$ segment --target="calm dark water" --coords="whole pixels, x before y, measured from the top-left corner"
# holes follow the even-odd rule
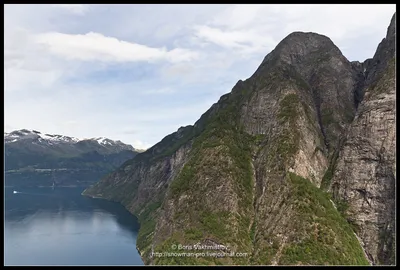
[[[5,188],[5,198],[4,259],[5,265],[144,265],[136,249],[136,240],[139,227],[137,219],[121,206],[121,205],[103,200],[88,198],[80,195],[84,188],[57,188],[53,190],[49,188],[26,188],[18,189],[22,193],[13,194],[13,188]]]

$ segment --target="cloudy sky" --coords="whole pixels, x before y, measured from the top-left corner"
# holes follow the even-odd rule
[[[192,124],[222,95],[229,92],[238,80],[248,78],[256,69],[263,59],[285,36],[294,31],[316,32],[330,37],[348,59],[362,61],[373,56],[377,46],[384,36],[396,5],[182,5],[100,5],[61,4],[57,5],[5,5],[4,51],[5,83],[5,132],[24,128],[38,130],[45,133],[69,135],[80,138],[103,137],[121,140],[138,148],[148,148],[182,126]]]

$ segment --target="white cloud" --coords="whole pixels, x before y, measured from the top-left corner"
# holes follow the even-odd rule
[[[40,89],[40,92],[48,88],[49,89],[66,74],[71,71],[71,63],[62,63],[50,55],[44,46],[34,42],[34,35],[24,28],[16,26],[9,25],[5,27],[4,36],[4,89],[6,92],[13,91],[27,91],[29,88],[28,94],[40,94],[38,93],[33,93],[34,89]]]
[[[86,13],[89,9],[89,5],[83,4],[55,4],[52,6],[66,10],[70,12],[78,15],[82,15]]]
[[[107,37],[101,34],[91,32],[84,35],[76,35],[53,32],[49,33],[40,34],[36,36],[36,42],[47,46],[50,52],[56,55],[69,59],[87,61],[120,62],[132,62],[143,61],[152,62],[160,60],[164,60],[172,62],[190,61],[196,58],[197,54],[189,50],[178,48],[169,51],[165,48],[154,48],[143,45],[130,42],[122,41],[112,37]]]
[[[254,26],[254,22],[260,22],[260,18],[268,18],[268,16],[258,16],[261,14],[269,13],[274,10],[274,5],[268,5],[246,4],[241,4],[239,5],[233,5],[228,7],[208,22],[212,25],[217,26],[224,27],[232,30],[236,30],[246,28],[250,29],[250,27]]]
[[[189,89],[193,87],[210,84],[212,87],[206,86],[202,88],[202,92],[221,92],[219,82],[222,80],[227,80],[231,82],[223,91],[223,93],[228,92],[233,85],[240,79],[247,78],[249,73],[250,75],[261,61],[249,61],[248,57],[253,55],[242,54],[238,53],[232,56],[232,51],[225,49],[227,50],[207,51],[202,53],[201,58],[197,61],[173,64],[166,64],[161,67],[160,74],[166,84],[173,83],[179,84],[183,88]],[[241,71],[241,74],[238,74],[237,69],[233,64],[246,61],[246,65],[241,66],[246,70],[248,69],[252,72],[245,72]]]
[[[385,29],[388,25],[391,17],[395,11],[395,5],[327,5],[323,4],[315,5],[296,4],[290,5],[240,5],[229,6],[221,12],[201,25],[196,26],[196,35],[201,41],[215,44],[225,48],[232,48],[245,54],[260,53],[266,54],[276,46],[276,44],[293,31],[314,32],[328,36],[342,49],[347,46],[348,42],[352,42],[351,47],[357,46],[356,39],[370,39],[374,36],[376,45],[383,38],[386,33]],[[370,54],[377,48],[372,46]],[[362,61],[365,59],[356,59]]]
[[[276,41],[267,35],[260,35],[252,30],[240,31],[231,30],[225,31],[219,28],[204,25],[195,27],[196,32],[195,35],[199,38],[211,43],[230,49],[239,49],[243,52],[251,53],[271,50],[276,43]]]
[[[138,140],[134,140],[132,144],[133,145],[135,149],[142,150],[144,150],[150,148],[152,145],[144,141]]]
[[[49,133],[63,134],[80,138],[105,137],[131,144],[138,148],[153,145],[181,126],[192,124],[223,94],[229,92],[238,79],[246,79],[255,71],[262,60],[285,36],[294,31],[312,31],[329,36],[349,59],[362,61],[373,56],[378,44],[386,34],[386,29],[395,10],[395,5],[158,5],[103,5],[94,7],[86,5],[56,6],[48,5],[5,5],[4,59],[5,75],[5,120],[7,130],[27,128]]]

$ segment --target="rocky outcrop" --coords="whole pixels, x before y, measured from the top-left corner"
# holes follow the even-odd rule
[[[355,112],[354,93],[359,82],[359,73],[332,42],[328,37],[312,33],[295,32],[286,37],[264,60],[254,75],[249,80],[254,81],[252,88],[257,89],[248,103],[243,106],[241,120],[248,134],[265,134],[269,138],[277,133],[277,128],[282,127],[281,123],[274,120],[279,108],[280,99],[291,93],[297,96],[300,107],[296,113],[301,118],[297,121],[301,146],[293,166],[300,175],[313,180],[318,187],[327,166],[327,157],[329,153],[333,152],[344,129],[353,119]],[[286,104],[290,107],[294,104]]]
[[[380,79],[367,79],[378,75],[366,75],[365,66],[369,74],[379,74],[381,63],[375,58],[364,63],[349,62],[329,38],[315,33],[295,32],[286,37],[263,61],[255,73],[247,80],[238,82],[229,93],[223,96],[192,126],[187,126],[168,136],[155,146],[126,163],[117,171],[84,192],[87,196],[96,196],[121,202],[133,213],[138,216],[142,224],[138,241],[138,247],[146,264],[207,264],[358,265],[369,264],[355,233],[356,226],[343,210],[342,198],[347,188],[342,188],[332,196],[324,190],[336,181],[336,167],[342,168],[343,144],[350,142],[344,137],[357,121],[370,96],[366,86],[381,88]],[[188,246],[209,241],[223,245],[246,256],[227,256],[219,258],[209,256],[193,257],[151,257],[152,252],[172,252],[172,247],[179,244]],[[380,174],[387,173],[386,167],[382,164]],[[381,102],[393,109],[391,103]],[[178,253],[185,250],[173,250]]]
[[[388,29],[386,38],[380,43],[374,58],[370,60],[366,69],[365,95],[358,108],[357,114],[346,135],[346,141],[339,155],[335,172],[332,180],[331,189],[336,200],[341,200],[349,207],[346,211],[349,221],[356,226],[357,234],[361,238],[363,246],[373,264],[382,264],[387,265],[394,264],[395,248],[395,191],[396,169],[395,161],[396,153],[396,137],[395,117],[396,113],[395,94],[395,14]]]

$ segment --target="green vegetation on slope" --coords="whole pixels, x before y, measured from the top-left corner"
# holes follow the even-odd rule
[[[236,251],[251,253],[259,226],[262,221],[254,222],[253,211],[253,173],[251,158],[254,150],[261,149],[267,154],[265,164],[275,173],[285,172],[290,162],[299,149],[300,135],[297,125],[301,102],[297,94],[287,93],[281,101],[277,117],[282,128],[268,140],[268,146],[259,146],[264,139],[264,135],[251,136],[245,132],[239,121],[241,106],[252,94],[239,83],[231,94],[223,96],[217,106],[218,110],[202,116],[196,127],[186,127],[178,133],[168,136],[161,142],[161,146],[138,156],[141,161],[151,162],[173,154],[178,148],[190,142],[192,146],[189,158],[180,172],[171,182],[168,202],[174,201],[175,206],[173,219],[178,221],[171,226],[174,232],[170,235],[157,235],[159,242],[154,248],[155,252],[171,251],[171,245],[190,245],[205,239],[214,239],[221,243],[237,247]],[[284,247],[278,259],[278,264],[367,264],[360,246],[350,226],[339,212],[334,208],[327,195],[307,180],[290,173],[288,180],[292,188],[287,204],[295,207],[291,230],[295,232]],[[204,257],[200,258],[188,257],[153,257],[150,263],[165,265],[175,264],[183,265],[247,264],[251,262],[271,262],[277,253],[281,244],[274,235],[268,235],[262,240],[272,244],[257,258],[221,258]],[[141,227],[137,242],[138,247],[142,254],[148,253],[151,248],[158,213],[161,203],[149,204],[141,206],[143,210],[139,216]],[[221,210],[221,205],[206,203],[213,195],[206,195],[222,186],[219,190],[221,198],[233,197],[230,202],[234,211]],[[185,250],[174,250],[178,253]],[[181,199],[184,203],[178,204]],[[275,168],[270,167],[271,163]]]
[[[292,94],[287,94],[280,103],[280,110],[278,114],[278,118],[280,119],[281,123],[282,124],[286,122],[290,122],[290,124],[294,124],[295,119],[296,121],[297,109],[297,104],[299,103],[299,99],[297,95],[298,94],[290,93]]]
[[[204,131],[199,136],[195,138],[192,147],[190,159],[185,165],[180,173],[170,184],[171,198],[178,199],[183,193],[193,198],[202,198],[207,190],[213,190],[225,180],[238,196],[238,212],[243,214],[235,215],[231,213],[218,210],[218,205],[210,206],[198,201],[194,201],[186,207],[177,209],[176,218],[190,217],[190,223],[184,231],[183,237],[171,236],[156,248],[160,251],[168,243],[180,240],[182,244],[192,240],[192,244],[206,237],[217,240],[222,243],[250,248],[250,220],[247,216],[252,206],[252,188],[253,184],[251,162],[251,150],[249,142],[253,140],[252,136],[245,133],[237,121],[241,102],[240,96],[247,92],[238,86],[237,90],[220,104],[220,109],[217,114],[210,116]],[[157,258],[155,262],[159,264],[171,264],[175,263],[182,264],[217,264],[224,261],[219,258],[207,257],[203,258]],[[232,259],[240,264],[246,264],[246,258]],[[204,187],[204,181],[208,176],[213,180]],[[239,228],[231,225],[236,223]]]
[[[327,190],[329,187],[331,183],[337,163],[337,160],[339,156],[339,149],[335,149],[330,158],[328,167],[322,179],[320,187],[323,190]]]
[[[270,159],[276,159],[275,164],[277,164],[280,171],[285,171],[286,165],[297,152],[299,147],[300,137],[300,133],[297,127],[297,121],[299,113],[299,106],[300,102],[297,94],[292,93],[285,96],[280,103],[280,108],[278,114],[278,119],[284,128],[273,143],[272,142],[272,147],[276,147],[275,151],[269,151]]]
[[[364,265],[368,264],[350,225],[346,221],[344,217],[334,208],[327,195],[307,180],[293,174],[289,174],[293,190],[291,201],[296,207],[297,215],[293,222],[297,226],[300,242],[292,240],[285,246],[279,259],[279,264],[314,264],[321,265],[325,264]],[[204,150],[218,151],[215,149],[225,149],[223,152],[234,160],[236,166],[221,166],[218,159],[214,159],[215,164],[220,170],[218,177],[234,173],[237,192],[241,198],[241,209],[244,213],[252,207],[252,173],[250,158],[252,144],[258,145],[262,140],[261,136],[250,136],[242,131],[239,125],[233,121],[239,109],[238,103],[233,102],[224,108],[218,116],[210,120],[206,129],[193,143],[192,157],[180,174],[174,181],[171,186],[172,195],[177,199],[184,192],[194,197],[202,196],[194,193],[197,189],[196,180],[203,175],[207,175],[207,170],[211,169],[203,164],[210,152]],[[190,216],[191,226],[183,235],[169,237],[164,243],[157,247],[159,251],[168,243],[184,243],[189,240],[200,241],[207,236],[225,243],[233,243],[250,247],[254,239],[256,228],[255,222],[251,227],[249,217],[235,216],[215,211],[215,209],[202,209],[192,204],[190,209],[180,209],[179,217],[189,215],[189,211],[196,212]],[[273,146],[269,152],[280,170],[285,170],[287,163],[298,151],[300,136],[296,124],[300,102],[297,94],[287,94],[280,103],[278,118],[285,127],[272,142]],[[186,258],[157,258],[155,264],[191,264],[248,263],[261,260],[261,258],[247,258],[251,261],[241,260],[224,261],[220,259],[204,258]],[[274,238],[273,245],[262,253],[263,261],[270,262],[279,249],[279,242]],[[222,225],[237,223],[239,234]]]
[[[156,202],[151,202],[142,208],[144,209],[138,216],[137,214],[140,225],[140,228],[137,239],[137,244],[138,248],[142,254],[148,252],[151,246],[152,238],[155,229],[156,223],[155,219],[156,215],[156,211],[160,208],[162,203],[159,201],[154,201]]]
[[[298,227],[297,230],[299,240],[297,243],[293,241],[289,244],[285,246],[280,257],[279,264],[289,265],[294,264],[323,265],[369,265],[365,257],[361,247],[351,227],[340,213],[334,207],[330,200],[328,195],[313,185],[310,181],[292,173],[289,173],[289,178],[293,188],[292,199],[298,211],[298,218],[302,220],[300,224],[304,227]]]
[[[394,82],[394,78],[396,78],[396,74],[395,65],[396,59],[395,57],[388,61],[385,72],[382,72],[382,77],[378,79],[371,85],[367,91],[371,92],[370,93],[370,98],[376,97],[376,96],[385,92],[391,89],[387,84],[390,83]]]

